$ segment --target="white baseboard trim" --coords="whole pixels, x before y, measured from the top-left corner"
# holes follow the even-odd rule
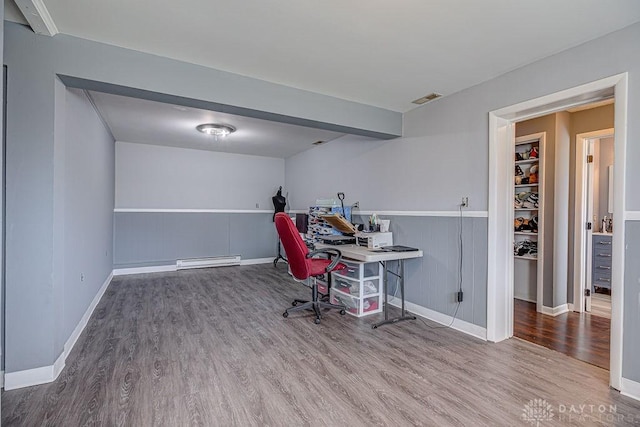
[[[174,272],[178,270],[175,264],[172,265],[150,266],[115,269],[113,271],[113,276],[129,275],[136,274],[150,273],[165,272]]]
[[[10,373],[3,376],[5,390],[9,390],[41,384],[52,382],[60,375],[65,366],[66,359],[86,326],[97,305],[111,282],[113,276],[113,272],[111,272],[100,288],[73,332],[64,345],[63,351],[53,365]]]
[[[635,381],[623,378],[621,380],[621,388],[620,393],[625,396],[632,398],[636,400],[640,400],[640,383]]]
[[[568,310],[569,312],[573,312],[574,310],[574,305],[573,303],[569,303],[567,304]]]
[[[113,277],[113,272],[111,272],[97,293],[74,330],[66,342],[64,346],[64,351],[65,355],[68,355],[74,346],[77,340],[86,326],[97,305],[104,294],[110,283]]]
[[[64,350],[52,365],[10,373],[6,373],[4,379],[4,386],[5,390],[10,390],[37,385],[52,382],[58,377],[65,365],[65,360],[66,356]]]
[[[161,265],[159,266],[152,266],[138,267],[115,269],[113,271],[113,276],[117,276],[137,274],[151,273],[168,272],[173,272],[177,271],[176,265]],[[241,259],[240,264],[241,266],[246,265],[263,264],[267,264],[273,262],[274,258],[269,258]]]
[[[273,263],[275,257],[272,257],[268,258],[261,258],[253,259],[241,260],[240,263],[241,266],[247,265],[266,264]]]
[[[0,388],[4,388],[4,371],[0,371]]]
[[[412,313],[441,324],[444,325],[449,325],[453,319],[452,316],[438,312],[410,302],[405,302],[406,309]],[[485,328],[459,319],[455,319],[452,323],[451,328],[475,337],[485,341],[487,340],[487,332]],[[401,307],[401,302],[400,298],[391,297],[389,300],[389,304],[397,307]]]
[[[563,304],[556,307],[552,307],[542,306],[542,313],[546,315],[549,315],[554,317],[564,313],[567,313],[569,310],[569,304]]]

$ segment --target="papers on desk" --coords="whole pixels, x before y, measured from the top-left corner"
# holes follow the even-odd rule
[[[355,226],[345,219],[342,215],[338,214],[326,214],[319,216],[334,228],[339,231],[346,234],[355,234],[357,230],[356,230]]]
[[[391,246],[387,246],[377,249],[374,250],[374,252],[409,252],[416,251],[420,250],[416,248],[399,245],[395,245]]]

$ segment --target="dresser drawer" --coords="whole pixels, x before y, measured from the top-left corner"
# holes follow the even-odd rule
[[[611,268],[612,268],[610,264],[608,265],[604,263],[598,263],[594,262],[592,269],[592,272],[594,276],[597,274],[604,276],[611,276]]]
[[[603,250],[603,248],[594,248],[593,252],[593,256],[594,262],[604,261],[608,260],[610,262],[612,255],[610,251]]]
[[[604,257],[597,255],[599,254],[594,254],[592,260],[592,267],[594,270],[601,266],[604,267],[611,267],[612,260],[611,257]],[[608,269],[610,268],[606,268],[604,269]]]
[[[608,277],[604,277],[601,275],[595,275],[592,282],[592,286],[597,287],[611,289],[611,280],[610,276]]]
[[[599,251],[611,253],[612,241],[612,237],[610,236],[598,235],[594,235],[592,240],[593,244],[593,249],[594,251],[598,250]]]

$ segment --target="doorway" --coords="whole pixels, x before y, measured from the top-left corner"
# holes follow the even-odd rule
[[[614,113],[613,98],[517,122],[515,126],[514,232],[514,336],[563,353],[569,356],[609,370],[610,305],[611,271],[611,221],[605,220],[605,231],[601,233],[598,218],[610,217],[613,210],[606,202],[608,191],[607,166],[612,165]],[[591,301],[594,309],[603,319],[592,318]]]
[[[513,224],[507,223],[513,204],[513,161],[512,157],[516,122],[608,98],[615,94],[615,126],[616,130],[614,147],[617,166],[614,171],[613,218],[615,226],[612,237],[612,258],[615,265],[612,271],[612,282],[614,289],[612,300],[610,367],[610,385],[619,391],[622,387],[622,328],[624,251],[625,167],[628,75],[624,73],[618,75],[489,112],[489,192],[488,251],[487,340],[497,342],[513,336],[514,319],[513,276]]]
[[[610,128],[589,132],[576,134],[576,152],[575,169],[576,173],[575,190],[574,267],[574,311],[581,313],[586,313],[611,319],[612,267],[613,203],[614,129]]]

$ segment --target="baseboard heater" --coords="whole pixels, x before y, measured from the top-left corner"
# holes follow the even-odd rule
[[[176,261],[176,266],[177,270],[187,269],[202,268],[216,267],[225,266],[231,266],[240,265],[241,256],[237,255],[235,256],[227,256],[204,258],[199,258],[179,260]]]

